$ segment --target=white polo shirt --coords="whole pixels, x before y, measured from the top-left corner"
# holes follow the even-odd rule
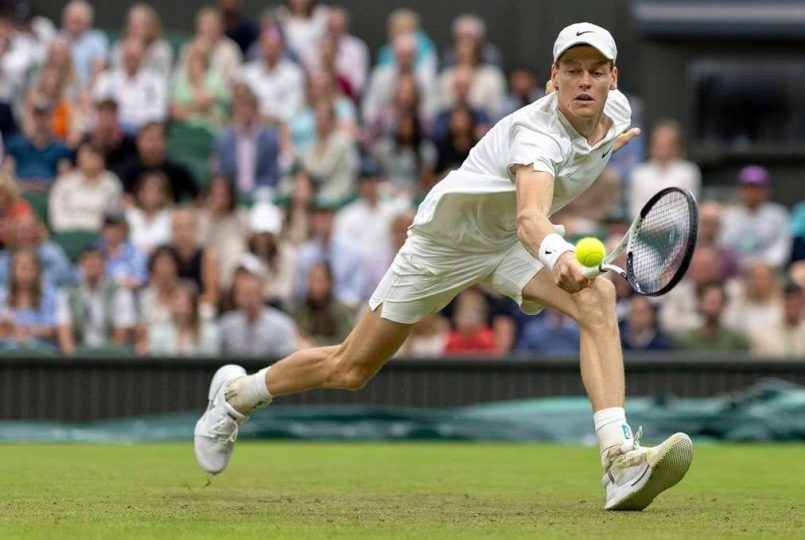
[[[118,103],[120,121],[128,130],[136,130],[151,121],[164,122],[167,118],[168,109],[167,90],[167,81],[162,75],[147,69],[141,69],[133,77],[129,77],[122,68],[102,73],[97,80],[93,93],[93,98],[97,101],[109,98],[113,99]]]
[[[510,168],[515,165],[531,165],[535,170],[552,174],[555,179],[554,194],[550,214],[555,213],[587,189],[605,168],[612,154],[612,147],[617,136],[630,126],[631,110],[627,99],[620,91],[610,91],[604,112],[614,123],[602,140],[592,146],[578,133],[558,110],[556,93],[550,94],[500,120],[475,146],[459,169],[452,172],[432,189],[419,208],[412,230],[467,251],[480,252],[504,248],[516,241],[516,203],[514,178]]]
[[[304,91],[304,76],[302,70],[294,63],[286,59],[281,59],[271,70],[267,69],[263,61],[259,60],[247,64],[242,68],[240,78],[249,87],[259,100],[260,113],[286,122],[296,111],[303,101]]]

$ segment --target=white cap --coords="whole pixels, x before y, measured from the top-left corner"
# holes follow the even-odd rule
[[[277,207],[269,203],[258,203],[251,209],[249,219],[249,227],[253,233],[271,233],[277,235],[281,231],[282,223],[281,213]]]
[[[594,47],[603,54],[605,58],[615,61],[617,54],[617,49],[615,41],[610,32],[599,26],[586,22],[572,24],[566,27],[560,32],[553,46],[553,53],[554,63],[568,49],[577,45],[588,45]]]

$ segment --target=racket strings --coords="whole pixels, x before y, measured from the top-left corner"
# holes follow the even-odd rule
[[[683,192],[674,190],[666,193],[651,206],[644,217],[641,228],[630,244],[630,276],[634,283],[643,294],[658,294],[672,284],[686,263],[686,255],[695,234],[690,225],[695,222],[695,204]]]

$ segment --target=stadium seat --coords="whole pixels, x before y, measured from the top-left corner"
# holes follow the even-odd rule
[[[99,240],[99,235],[96,231],[78,230],[71,230],[54,233],[52,240],[63,248],[71,262],[76,263],[82,250],[86,247],[95,243]]]
[[[209,180],[209,160],[213,151],[214,137],[207,129],[180,122],[175,122],[170,125],[168,133],[168,157],[188,167],[202,188],[206,186]]]

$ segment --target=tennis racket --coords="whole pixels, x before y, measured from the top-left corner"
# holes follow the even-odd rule
[[[698,223],[698,213],[695,199],[689,191],[675,187],[668,187],[655,194],[644,206],[617,247],[609,253],[598,267],[589,267],[584,270],[585,277],[591,278],[608,271],[616,272],[624,278],[636,292],[648,296],[657,296],[668,292],[679,282],[688,268],[696,243]],[[613,264],[625,252],[625,269]]]

